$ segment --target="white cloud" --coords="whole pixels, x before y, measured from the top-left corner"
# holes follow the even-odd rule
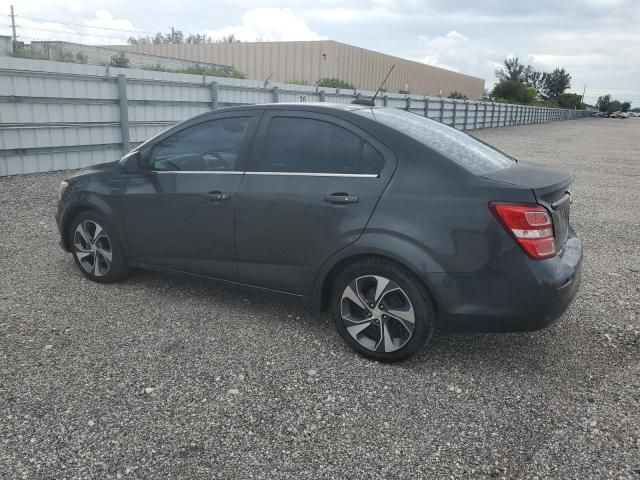
[[[122,19],[114,18],[109,11],[103,9],[96,12],[94,19],[86,20],[87,30],[95,32],[116,32],[116,30],[125,30],[132,31],[137,30],[129,20],[121,18]],[[124,32],[117,32],[118,36]]]
[[[233,35],[241,41],[282,41],[305,40],[322,40],[328,38],[312,30],[308,27],[304,19],[297,17],[290,8],[260,8],[248,11],[244,14],[240,25],[230,26],[206,32],[215,40],[226,36]]]
[[[418,40],[420,53],[415,60],[435,66],[483,78],[490,80],[497,65],[505,55],[501,53],[499,54],[484,47],[479,43],[459,32],[452,30],[442,36],[432,37],[421,35]]]

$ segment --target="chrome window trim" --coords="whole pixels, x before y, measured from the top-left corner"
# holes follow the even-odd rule
[[[147,173],[162,174],[216,174],[239,175],[247,174],[248,175],[260,175],[283,176],[297,176],[320,177],[334,177],[357,178],[379,178],[379,174],[353,174],[331,173],[299,172],[280,172],[244,171],[158,171],[152,170]]]
[[[379,174],[353,174],[331,173],[298,172],[274,172],[252,171],[247,171],[246,174],[249,175],[262,175],[285,176],[299,176],[322,177],[335,177],[358,178],[379,178]]]
[[[147,173],[164,174],[221,174],[228,174],[241,175],[245,173],[242,171],[158,171],[152,170]]]

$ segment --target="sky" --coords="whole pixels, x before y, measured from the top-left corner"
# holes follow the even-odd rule
[[[586,84],[586,102],[594,103],[599,95],[609,93],[615,98],[640,106],[640,0],[539,0],[535,1],[499,0],[301,0],[275,2],[266,0],[89,0],[0,0],[0,11],[9,14],[10,4],[14,5],[18,35],[21,40],[64,40],[95,44],[124,43],[129,36],[170,30],[172,26],[186,33],[205,33],[215,39],[232,34],[241,41],[315,40],[330,39],[484,78],[489,89],[495,81],[494,71],[507,56],[514,56],[544,72],[563,66],[572,76],[571,90],[581,94]],[[0,35],[10,35],[10,19],[3,15],[0,21]]]

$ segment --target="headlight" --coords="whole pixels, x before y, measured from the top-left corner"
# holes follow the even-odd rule
[[[69,183],[65,181],[62,181],[59,186],[58,191],[58,200],[60,200],[64,197],[63,196],[69,185]]]

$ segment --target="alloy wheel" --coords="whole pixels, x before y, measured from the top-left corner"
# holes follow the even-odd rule
[[[103,227],[93,220],[84,220],[77,225],[74,234],[73,242],[76,256],[83,269],[88,273],[100,278],[109,272],[112,261],[112,249],[110,240]]]
[[[386,353],[398,350],[405,346],[412,337],[415,331],[415,314],[413,306],[408,296],[400,286],[386,277],[375,275],[365,275],[357,278],[347,285],[342,294],[340,308],[341,318],[348,333],[363,347],[372,351]]]

